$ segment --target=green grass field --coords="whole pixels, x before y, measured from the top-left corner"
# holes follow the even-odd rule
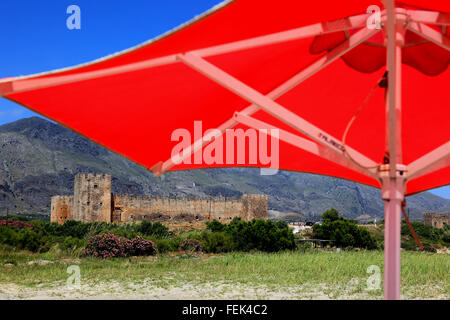
[[[68,276],[67,267],[73,264],[80,266],[82,284],[90,289],[96,286],[103,286],[104,291],[112,291],[108,286],[113,283],[116,294],[107,295],[107,298],[133,298],[146,292],[139,284],[150,283],[153,289],[166,290],[162,297],[177,298],[177,291],[167,294],[170,290],[188,285],[197,288],[198,297],[215,298],[280,298],[284,299],[325,298],[377,299],[382,297],[383,251],[340,251],[313,250],[273,253],[235,253],[207,256],[173,255],[161,255],[150,257],[117,258],[108,260],[100,260],[93,258],[78,258],[74,259],[74,255],[55,250],[42,254],[36,254],[12,249],[2,248],[0,252],[0,292],[5,299],[12,296],[6,288],[11,285],[37,294],[44,288],[62,288]],[[404,298],[450,299],[450,255],[444,254],[402,251],[402,294]],[[381,273],[381,288],[377,290],[367,290],[367,280],[374,274],[366,272],[370,265],[379,266]],[[82,289],[77,298],[86,298],[105,295],[90,290],[89,294],[83,294]],[[240,288],[242,294],[237,293],[230,296],[226,291]],[[47,264],[43,266],[29,261],[45,260]],[[256,287],[262,290],[254,295],[248,294]],[[58,295],[66,296],[56,289]]]

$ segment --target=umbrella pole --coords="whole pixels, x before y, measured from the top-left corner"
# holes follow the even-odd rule
[[[384,241],[384,298],[388,300],[400,300],[401,260],[401,207],[404,196],[404,177],[399,177],[393,178],[385,177],[382,188],[385,205]],[[389,174],[386,171],[386,176]]]
[[[402,107],[401,102],[401,87],[402,47],[404,43],[405,25],[406,18],[404,9],[394,8],[394,1],[386,0],[385,4],[387,12],[387,22],[385,28],[385,33],[387,48],[387,59],[388,81],[386,101],[386,153],[384,163],[380,168],[380,174],[382,190],[382,197],[385,202],[384,254],[384,299],[389,300],[400,300],[401,267],[401,211],[405,193],[405,175],[406,167],[402,163],[402,145],[401,122]]]

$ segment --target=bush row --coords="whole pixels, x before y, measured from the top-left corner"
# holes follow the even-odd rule
[[[7,226],[0,222],[0,242],[5,244],[32,251],[46,251],[56,244],[64,249],[85,248],[85,254],[102,258],[136,255],[149,255],[157,251],[161,253],[179,251],[214,253],[255,250],[269,252],[276,252],[282,250],[291,250],[296,248],[293,231],[288,228],[287,222],[256,219],[249,221],[244,221],[240,218],[234,218],[228,225],[215,220],[207,224],[207,229],[184,232],[177,236],[170,233],[167,227],[158,222],[154,223],[146,221],[131,224],[85,223],[74,221],[68,221],[62,225],[54,223],[39,221],[26,222],[14,221],[8,221]],[[334,240],[333,245],[339,247],[348,247],[374,249],[382,246],[382,241],[378,246],[376,240],[367,229],[358,226],[355,221],[341,217],[335,209],[329,209],[322,215],[322,224],[313,225],[313,237],[319,239]],[[438,229],[419,223],[412,223],[419,236],[430,240],[449,241],[450,237],[450,227],[446,226],[443,230]],[[411,233],[406,225],[402,225],[402,235]]]
[[[64,238],[60,239],[56,239],[53,237],[44,234],[40,232],[37,232],[30,228],[16,228],[9,226],[0,226],[0,243],[35,252],[40,251],[47,251],[51,246],[57,242],[63,242]]]
[[[69,220],[62,225],[48,222],[34,221],[33,228],[42,230],[49,235],[67,237],[69,236],[79,238],[88,238],[93,235],[98,235],[106,233],[113,233],[119,236],[131,238],[138,236],[154,236],[159,238],[168,237],[169,233],[168,228],[159,222],[151,223],[153,222],[143,221],[142,223],[120,224],[101,222],[95,222],[85,223],[78,221]]]
[[[276,252],[282,250],[291,250],[296,248],[293,234],[286,223],[282,221],[258,220],[244,221],[239,218],[235,218],[228,224],[224,224],[214,220],[208,223],[206,229],[193,231],[184,233],[178,236],[165,239],[154,239],[157,250],[161,253],[173,251],[199,252],[200,251],[207,253],[223,253],[235,251],[248,251],[255,250],[269,252]]]
[[[22,229],[23,228],[31,228],[32,226],[31,224],[23,221],[12,220],[11,222],[8,218],[8,220],[0,220],[0,226],[8,226],[10,227]]]
[[[443,229],[435,228],[431,226],[418,222],[412,222],[411,224],[414,230],[419,237],[432,241],[437,242],[441,241],[445,242],[450,243],[450,225],[446,225]],[[411,232],[407,224],[403,223],[401,229],[402,235],[412,236]]]
[[[35,252],[47,252],[53,245],[58,245],[65,250],[71,250],[85,247],[91,237],[111,233],[119,237],[130,239],[149,237],[154,237],[159,239],[163,239],[169,237],[169,232],[167,228],[159,222],[153,223],[145,221],[138,224],[111,224],[98,222],[90,223],[84,223],[77,221],[68,221],[62,225],[54,223],[35,220],[30,223],[19,221],[10,221],[0,224],[0,243]]]

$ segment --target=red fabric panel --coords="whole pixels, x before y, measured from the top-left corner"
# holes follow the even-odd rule
[[[435,11],[450,13],[450,2],[445,0],[398,0],[400,1],[395,1],[396,4],[402,4],[407,5],[413,7],[420,8],[428,10]]]
[[[446,185],[450,184],[450,167],[448,167],[443,169],[413,180],[406,184],[407,193],[408,195],[413,194],[427,190],[432,189],[436,187],[436,181],[440,180],[442,181],[446,181],[445,184]]]
[[[406,31],[405,36],[405,46],[402,51],[402,62],[415,68],[428,75],[437,75],[446,70],[450,62],[450,51],[438,46],[433,43],[427,41],[418,35],[410,31]],[[367,41],[349,52],[342,57],[345,62],[351,67],[361,72],[370,73],[375,71],[385,66],[386,62],[386,49],[383,45],[382,33],[378,33]],[[328,51],[331,51],[347,39],[346,34],[342,32],[337,33],[327,34],[315,37],[310,49],[311,54],[317,54]],[[434,28],[441,32],[442,28]]]

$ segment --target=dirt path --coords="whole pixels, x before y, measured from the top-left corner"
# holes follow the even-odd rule
[[[24,287],[13,284],[0,284],[0,299],[4,300],[11,299],[41,299],[45,300],[72,299],[78,300],[91,299],[135,299],[139,300],[158,299],[168,300],[177,299],[223,299],[227,300],[242,299],[367,299],[382,299],[381,291],[371,293],[359,290],[355,292],[355,288],[347,287],[331,287],[326,285],[312,284],[295,287],[283,287],[273,288],[221,282],[195,284],[179,281],[166,286],[156,285],[149,280],[141,283],[121,283],[117,282],[99,283],[86,283],[81,285],[79,289],[69,289],[65,283],[54,283],[49,286]],[[405,299],[420,298],[413,294],[401,297]],[[436,295],[433,299],[449,299],[449,296]],[[413,291],[423,292],[423,287]]]

